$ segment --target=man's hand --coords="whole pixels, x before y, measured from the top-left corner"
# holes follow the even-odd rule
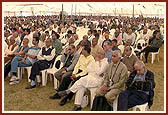
[[[105,94],[106,94],[109,89],[107,86],[103,85],[101,88],[102,93]]]
[[[23,64],[25,62],[25,58],[24,57],[21,61]]]
[[[72,74],[71,78],[73,81],[76,77],[75,74]]]
[[[100,61],[100,58],[96,56],[95,59],[95,61]]]
[[[66,71],[67,67],[66,66],[62,72],[62,74],[66,73]]]

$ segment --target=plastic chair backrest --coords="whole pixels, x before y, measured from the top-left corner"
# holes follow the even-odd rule
[[[53,67],[54,68],[59,69],[61,65],[61,60],[60,62],[61,58],[62,55],[58,55],[55,60]]]
[[[145,40],[139,40],[136,45],[136,48],[140,50],[142,50],[146,47],[145,42]]]

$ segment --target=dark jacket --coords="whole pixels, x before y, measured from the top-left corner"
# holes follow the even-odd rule
[[[155,88],[154,74],[150,71],[148,69],[145,77],[145,81],[141,82],[143,81],[139,82],[141,81],[137,82],[134,82],[134,77],[136,76],[137,72],[135,71],[132,72],[129,77],[126,83],[126,86],[128,90],[139,90],[147,92],[149,92],[149,93],[148,97],[149,96],[148,100],[149,98],[148,103],[148,104],[150,108],[153,103],[154,91],[153,89]]]

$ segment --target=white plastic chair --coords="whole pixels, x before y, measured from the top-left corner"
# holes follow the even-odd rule
[[[21,79],[22,79],[24,73],[24,69],[28,70],[27,71],[27,75],[28,74],[27,76],[28,78],[28,82],[31,82],[31,80],[29,79],[31,71],[32,66],[28,66],[30,67],[18,67],[18,78]]]
[[[145,40],[141,39],[142,40],[137,41],[136,46],[134,50],[135,51],[141,52],[146,46]],[[143,53],[141,53],[140,59],[142,59]],[[141,48],[138,48],[138,46],[140,43]]]
[[[123,55],[124,52],[124,45],[119,45],[118,47]]]
[[[45,82],[45,86],[47,82],[47,75],[50,74],[51,74],[53,77],[55,73],[63,67],[63,63],[59,60],[61,60],[61,56],[63,55],[60,55],[56,57],[54,64],[52,68],[46,70],[46,75],[45,79],[42,80],[46,80],[43,82]],[[59,82],[54,76],[54,89],[56,89],[58,87],[59,83]],[[60,64],[58,68],[55,67],[55,66],[58,61],[60,61]]]
[[[157,55],[158,63],[159,61],[159,57],[160,47],[158,51],[159,52],[150,52],[152,55],[151,63],[153,64],[153,63],[155,59],[156,54]]]
[[[149,107],[148,108],[148,103],[147,103],[140,105],[135,105],[137,106],[133,107],[133,111],[136,111],[137,107],[138,109],[139,107],[140,111],[148,111]]]
[[[119,94],[114,101],[113,104],[113,111],[117,111],[118,103],[118,98]]]

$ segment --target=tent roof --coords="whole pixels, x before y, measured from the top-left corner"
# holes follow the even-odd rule
[[[133,6],[134,5],[135,14],[157,14],[159,15],[164,14],[166,6],[166,3],[164,2],[3,2],[3,11],[36,11],[34,12],[41,11],[60,12],[62,8],[62,3],[63,5],[64,11],[65,11],[69,14],[73,13],[74,14],[76,10],[76,13],[101,13],[113,13],[114,15],[114,12],[118,14],[132,14]]]

